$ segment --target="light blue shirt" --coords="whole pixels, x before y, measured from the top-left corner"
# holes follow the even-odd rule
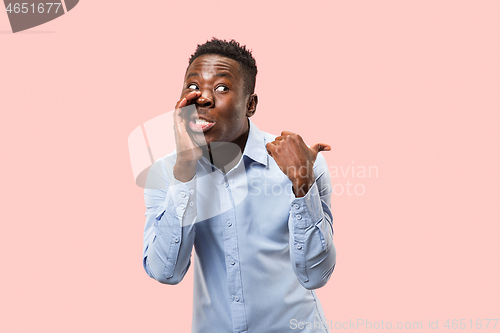
[[[250,130],[243,154],[238,157],[238,164],[225,174],[215,167],[204,157],[198,161],[195,178],[185,184],[175,179],[172,174],[175,161],[175,152],[156,161],[150,169],[145,191],[146,219],[144,234],[143,264],[148,275],[162,283],[177,284],[182,280],[191,264],[191,253],[194,244],[194,291],[192,333],[239,333],[327,332],[323,310],[314,290],[325,285],[332,273],[336,262],[330,201],[332,189],[327,164],[320,152],[314,164],[315,182],[304,197],[296,198],[292,191],[292,183],[268,154],[265,145],[277,137],[261,131],[249,120]]]

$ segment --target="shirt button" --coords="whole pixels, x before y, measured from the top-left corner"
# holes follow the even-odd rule
[[[302,245],[301,244],[297,244],[296,247],[299,251],[300,250],[302,249]]]
[[[232,259],[231,258],[230,263],[231,265],[235,265],[235,261]]]
[[[175,243],[178,243],[179,242],[179,238],[177,237],[175,237],[174,240]]]
[[[298,210],[300,207],[297,203],[296,205],[295,203],[294,208]]]
[[[185,205],[184,204],[180,204],[179,208],[180,207],[182,209],[186,208],[185,207]]]
[[[299,214],[297,214],[296,217],[298,220],[301,220],[302,218],[303,217]]]
[[[240,302],[238,301],[240,300],[238,296],[235,296],[234,299],[236,302]]]
[[[182,198],[186,197],[186,194],[183,192],[180,193],[180,194]]]
[[[229,186],[228,182],[225,182],[224,184],[226,188]]]
[[[194,190],[192,189],[188,192],[190,192],[190,194],[194,194]]]
[[[189,205],[190,206],[192,207],[194,204],[193,202],[190,202]]]
[[[230,227],[232,226],[231,220],[230,222],[228,219],[227,224],[227,226]]]

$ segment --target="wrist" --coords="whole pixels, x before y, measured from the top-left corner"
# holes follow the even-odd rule
[[[180,163],[176,162],[173,169],[173,174],[175,178],[179,181],[184,182],[188,182],[193,179],[196,173],[196,162],[184,163]]]
[[[308,192],[314,183],[314,177],[313,179],[305,178],[300,178],[302,179],[294,180],[292,181],[293,191],[296,197],[304,197]]]

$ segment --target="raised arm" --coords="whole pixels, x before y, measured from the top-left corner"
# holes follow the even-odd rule
[[[333,241],[333,230],[330,198],[332,190],[330,177],[325,159],[319,152],[332,150],[328,144],[318,143],[308,147],[299,135],[288,131],[283,131],[279,137],[266,145],[269,154],[273,157],[280,168],[290,180],[293,186],[289,219],[290,253],[293,269],[300,283],[307,289],[316,289],[324,286],[332,274],[336,261],[336,253]]]
[[[331,197],[332,187],[327,165],[323,156],[319,153],[314,168],[315,176],[315,182],[304,197],[292,197],[289,221],[290,241],[290,253],[294,271],[300,283],[307,289],[316,289],[326,285],[334,269],[336,261],[336,250],[333,241],[333,219],[331,211]]]
[[[190,113],[194,111],[194,105],[190,111],[186,107],[199,97],[200,93],[196,91],[184,91],[176,105],[174,113],[174,127],[176,146],[176,155],[172,155],[157,161],[149,170],[144,195],[146,210],[146,222],[144,232],[143,264],[148,275],[162,283],[177,284],[182,280],[190,265],[190,257],[194,241],[196,214],[196,165],[202,154],[201,148],[192,140],[187,130]]]
[[[195,233],[195,224],[197,215],[196,208],[196,177],[185,184],[168,175],[168,166],[164,166],[164,161],[160,160],[150,168],[144,194],[146,209],[146,220],[144,232],[143,263],[145,269],[149,276],[162,283],[171,284],[177,284],[182,280],[190,265],[190,258],[193,246]]]

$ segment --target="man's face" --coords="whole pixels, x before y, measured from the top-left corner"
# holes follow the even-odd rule
[[[245,145],[248,128],[247,116],[251,116],[248,105],[250,95],[244,93],[244,81],[239,69],[239,63],[232,59],[218,55],[208,54],[196,58],[188,68],[186,74],[181,97],[194,90],[200,90],[201,96],[194,101],[197,111],[187,115],[188,124],[187,129],[196,144],[203,147],[206,143],[219,142],[231,142],[237,144],[241,147]]]

